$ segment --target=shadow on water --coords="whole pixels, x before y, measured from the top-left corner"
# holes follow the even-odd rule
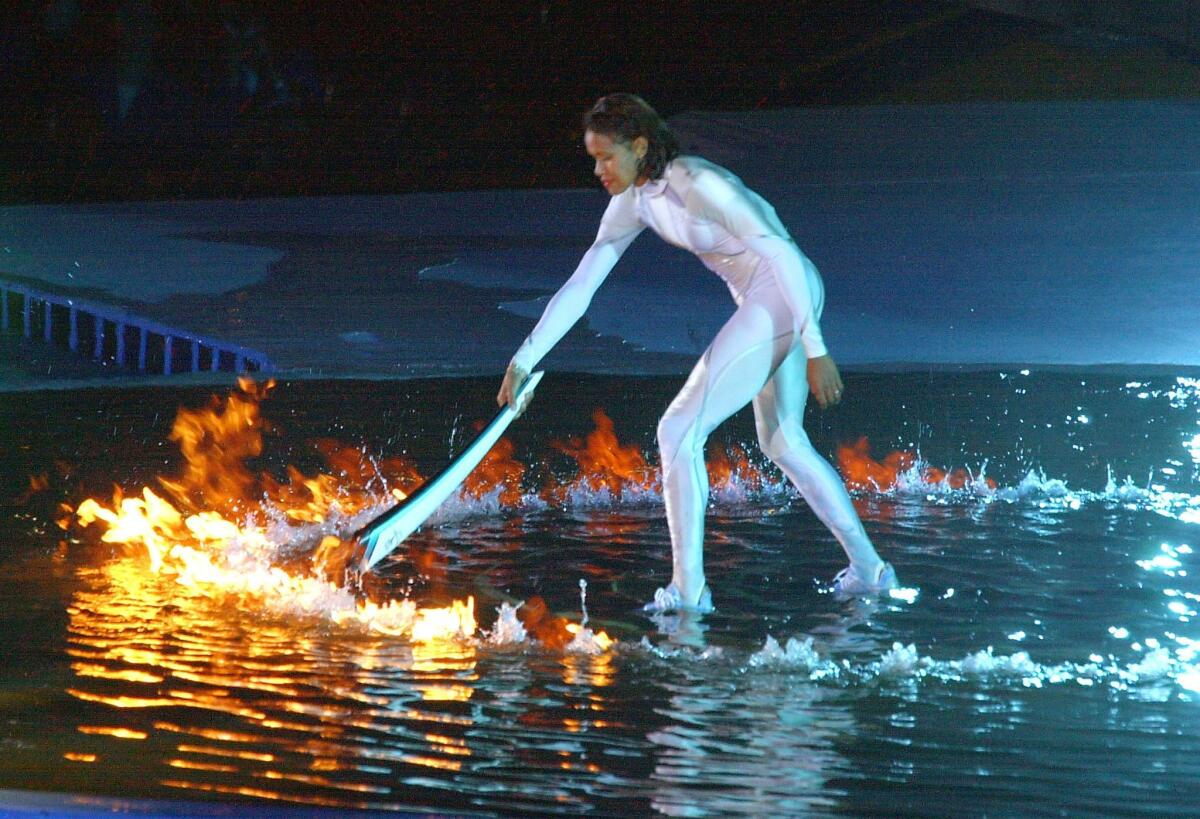
[[[836,599],[827,583],[843,561],[831,536],[777,476],[714,490],[706,554],[717,613],[644,618],[637,607],[670,578],[670,548],[658,490],[549,492],[579,469],[560,442],[586,437],[601,406],[622,444],[643,451],[652,468],[654,424],[680,379],[551,375],[509,438],[524,469],[518,501],[460,498],[381,567],[375,594],[432,606],[473,595],[481,630],[474,639],[420,641],[341,616],[347,592],[279,594],[267,586],[230,591],[149,569],[144,552],[101,541],[96,530],[54,524],[86,496],[109,498],[116,483],[130,496],[183,468],[170,434],[177,406],[204,406],[209,387],[99,389],[0,394],[0,426],[20,432],[0,455],[0,592],[5,600],[0,628],[13,639],[0,679],[0,788],[386,810],[431,809],[486,813],[709,814],[783,815],[1052,810],[1186,815],[1193,809],[1200,737],[1194,717],[1198,694],[1194,528],[1200,520],[1197,381],[1165,375],[993,372],[850,374],[848,400],[834,413],[811,410],[807,429],[828,456],[865,436],[878,463],[891,450],[918,452],[929,466],[970,468],[966,482],[931,481],[919,464],[892,484],[854,492],[869,533],[900,572],[904,590],[878,601]],[[376,456],[402,455],[429,475],[492,407],[495,383],[485,379],[396,382],[290,382],[263,400],[264,446],[248,465],[284,481],[287,464],[310,476],[323,467],[314,440],[333,438]],[[541,596],[552,611],[579,622],[583,579],[590,622],[621,642],[595,655],[497,639],[499,605]],[[752,420],[746,412],[717,432],[712,448],[753,447]]]

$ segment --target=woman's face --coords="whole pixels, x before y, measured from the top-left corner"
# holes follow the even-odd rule
[[[632,184],[642,184],[645,180],[638,180],[638,163],[645,154],[649,144],[645,137],[637,137],[631,142],[616,141],[608,135],[587,130],[584,136],[585,147],[589,155],[595,160],[594,173],[599,179],[607,192],[614,196],[623,192]]]

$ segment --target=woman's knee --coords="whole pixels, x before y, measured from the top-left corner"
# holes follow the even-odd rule
[[[796,428],[794,424],[784,422],[776,426],[758,425],[758,435],[760,448],[769,459],[777,463],[784,459],[795,462],[796,467],[803,468],[816,453],[807,435],[802,428]]]
[[[703,441],[697,442],[698,428],[697,419],[686,415],[668,413],[661,418],[657,427],[657,438],[664,472],[681,455],[688,456],[694,453],[698,446],[703,446]]]

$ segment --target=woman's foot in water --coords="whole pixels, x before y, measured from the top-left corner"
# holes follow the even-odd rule
[[[700,613],[709,613],[714,610],[710,591],[706,583],[704,584],[696,602],[690,604],[685,602],[675,583],[671,583],[666,588],[659,588],[655,591],[654,599],[643,606],[643,611],[649,613],[662,613],[676,611],[688,611]]]
[[[833,582],[834,592],[841,596],[875,596],[898,587],[898,580],[894,568],[888,562],[880,561],[877,567],[863,571],[853,563],[836,575]]]

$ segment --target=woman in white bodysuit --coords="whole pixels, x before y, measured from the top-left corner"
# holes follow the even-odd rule
[[[595,173],[611,197],[596,238],[571,277],[550,300],[540,320],[510,362],[498,396],[499,404],[512,403],[520,385],[540,360],[583,315],[593,295],[632,240],[647,226],[669,243],[689,250],[725,281],[738,307],[707,348],[658,425],[665,504],[673,551],[673,582],[658,590],[646,610],[712,610],[703,564],[704,513],[709,495],[703,448],[709,435],[721,422],[752,401],[761,450],[786,474],[845,550],[851,564],[835,578],[835,588],[845,594],[874,594],[896,586],[896,575],[875,551],[835,470],[812,446],[801,424],[809,390],[823,408],[840,402],[843,386],[836,364],[826,351],[819,324],[824,294],[820,274],[792,240],[771,206],[730,172],[699,157],[679,155],[675,139],[656,112],[634,94],[612,94],[601,98],[585,117],[585,147],[595,161]]]

